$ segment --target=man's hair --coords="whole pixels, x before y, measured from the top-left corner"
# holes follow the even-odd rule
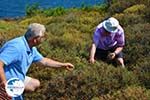
[[[43,36],[44,33],[46,29],[44,25],[37,23],[33,23],[31,24],[30,24],[25,34],[26,39],[28,39],[32,37]]]

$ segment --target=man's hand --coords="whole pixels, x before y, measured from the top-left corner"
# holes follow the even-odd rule
[[[90,57],[89,62],[93,64],[94,62],[95,64],[95,59],[93,58],[91,58]]]
[[[110,61],[111,60],[115,58],[116,54],[114,53],[109,53],[107,57]]]
[[[69,71],[72,71],[74,69],[74,65],[73,65],[70,63],[64,63],[63,66],[65,68]]]

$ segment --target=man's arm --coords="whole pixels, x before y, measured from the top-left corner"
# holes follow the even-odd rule
[[[0,59],[0,84],[6,84],[6,79],[4,71],[4,64]]]
[[[0,100],[12,100],[12,97],[8,96],[7,92],[6,94],[5,86],[7,81],[6,82],[5,72],[4,74],[4,70],[3,66],[4,68],[4,64],[0,59]]]
[[[70,71],[72,71],[74,69],[74,65],[73,65],[70,63],[63,63],[53,60],[49,58],[46,58],[46,57],[42,59],[39,63],[45,66],[55,68],[64,68]]]

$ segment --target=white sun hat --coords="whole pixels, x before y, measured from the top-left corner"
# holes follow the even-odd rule
[[[109,32],[113,32],[111,33],[117,32],[118,27],[119,25],[119,21],[113,17],[108,18],[107,20],[103,21],[102,26],[103,24],[103,27]]]

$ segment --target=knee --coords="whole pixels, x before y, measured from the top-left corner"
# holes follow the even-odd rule
[[[31,79],[25,86],[25,90],[30,92],[34,92],[39,86],[40,88],[40,81],[36,79]]]
[[[124,62],[123,58],[118,58],[117,60],[117,64],[121,65],[125,63]]]
[[[36,80],[36,87],[40,87],[40,81],[38,80]]]
[[[39,86],[40,88],[40,81],[36,79],[35,78],[33,85],[31,89],[31,91],[35,91]]]

